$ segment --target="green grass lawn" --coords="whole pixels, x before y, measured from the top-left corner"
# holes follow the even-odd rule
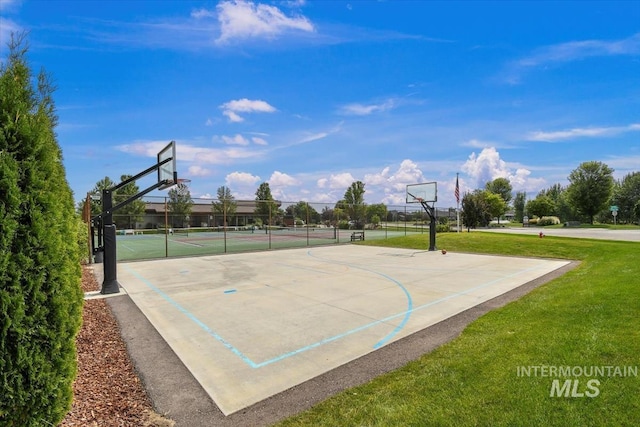
[[[640,243],[595,240],[479,233],[438,234],[438,247],[451,251],[569,259],[582,261],[577,268],[537,289],[519,300],[485,315],[469,325],[458,338],[398,370],[379,377],[364,385],[339,393],[306,412],[282,422],[282,426],[622,426],[640,426],[640,376],[568,376],[518,375],[518,368],[544,365],[557,367],[628,366],[640,368]],[[382,246],[428,249],[428,235],[416,235],[367,243]],[[594,397],[550,397],[552,385],[557,378],[563,387],[565,380],[579,380],[575,395],[589,391]],[[587,388],[587,380],[598,380],[591,389]]]

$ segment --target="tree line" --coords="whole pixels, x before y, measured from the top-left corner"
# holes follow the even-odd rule
[[[592,224],[597,221],[604,223],[613,221],[613,216],[609,208],[614,205],[617,209],[617,223],[634,223],[640,219],[640,172],[629,173],[620,180],[613,179],[613,169],[600,161],[590,161],[582,163],[568,175],[568,186],[556,184],[540,191],[535,198],[528,200],[525,192],[516,192],[512,198],[512,186],[507,178],[498,178],[486,183],[485,188],[467,192],[462,199],[462,223],[468,228],[487,226],[494,218],[500,220],[511,207],[513,209],[514,221],[521,222],[526,218],[533,222],[543,225],[573,221]]]
[[[369,204],[364,203],[365,184],[360,181],[355,181],[346,190],[342,199],[335,203],[334,207],[324,207],[320,213],[306,201],[300,201],[283,209],[273,197],[268,181],[261,183],[255,193],[255,204],[253,224],[257,226],[268,225],[288,225],[323,224],[348,228],[362,228],[367,222],[376,226],[390,215],[385,204]],[[182,227],[189,223],[194,203],[187,184],[179,183],[169,190],[167,200],[167,211],[171,218],[171,227]],[[228,186],[219,186],[216,192],[216,199],[211,202],[211,214],[225,225],[232,224],[238,209],[238,201]],[[135,228],[135,224],[141,220],[145,212],[145,203],[140,200],[135,200],[117,211],[114,220],[117,228]],[[113,195],[114,205],[140,192],[138,186],[133,182],[115,191]],[[100,194],[103,190],[117,185],[110,177],[105,177],[96,183],[90,194]],[[102,209],[99,197],[90,200],[92,216],[99,214]],[[129,179],[131,175],[121,175],[121,181]],[[80,212],[85,202],[79,202],[77,208]]]

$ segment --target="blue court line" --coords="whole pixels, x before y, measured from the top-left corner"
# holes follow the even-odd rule
[[[259,367],[254,362],[231,344],[201,321],[194,315],[162,291],[155,286],[148,280],[125,264],[124,268],[148,286],[148,287],[159,295],[191,320],[208,334],[221,343],[239,357],[246,363],[253,368]]]
[[[260,368],[287,358],[321,346],[388,321],[404,316],[403,321],[395,329],[376,344],[373,348],[378,348],[390,339],[405,326],[411,313],[440,303],[445,301],[491,285],[524,272],[534,270],[539,267],[533,267],[519,271],[458,293],[453,293],[447,296],[414,308],[413,309],[411,297],[407,290],[398,282],[388,276],[375,272],[374,273],[381,275],[397,283],[404,291],[409,299],[408,305],[410,309],[369,323],[340,334],[330,337],[324,339],[292,351],[277,356],[259,363],[253,361],[230,343],[210,328],[189,311],[151,283],[151,282],[125,264],[124,268],[131,273],[187,317],[209,335],[218,341],[240,358],[244,362],[252,368]],[[364,268],[355,266],[363,270],[370,271]],[[309,250],[308,254],[315,257]]]
[[[378,275],[386,279],[391,281],[401,288],[407,298],[407,310],[400,314],[400,315],[404,314],[404,317],[400,324],[393,329],[394,330],[374,344],[373,348],[375,349],[379,348],[399,332],[407,323],[413,309],[413,302],[410,294],[403,284],[388,275],[366,268],[344,262],[329,260],[319,257],[311,253],[311,250],[308,250],[307,255],[323,261],[341,265],[345,265],[351,268],[359,269],[365,271]],[[380,323],[385,321],[384,318]]]

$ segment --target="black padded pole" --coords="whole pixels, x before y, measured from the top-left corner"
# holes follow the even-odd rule
[[[117,280],[116,245],[116,227],[113,223],[112,196],[113,191],[110,189],[104,189],[102,193],[103,221],[102,220],[104,245],[103,248],[103,264],[104,278],[101,291],[101,294],[108,294],[119,293],[119,284]]]
[[[105,242],[104,249],[104,261],[103,265],[104,269],[104,280],[102,285],[101,294],[107,294],[120,293],[119,284],[117,280],[116,246],[116,228],[114,224],[104,225],[104,238]]]

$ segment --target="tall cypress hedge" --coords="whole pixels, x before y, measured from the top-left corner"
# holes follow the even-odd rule
[[[24,36],[12,37],[9,54],[0,69],[0,426],[36,426],[57,425],[69,409],[73,398],[72,385],[77,371],[75,341],[82,317],[81,271],[73,197],[65,176],[61,153],[54,130],[57,120],[52,96],[53,88],[47,76],[42,71],[35,82],[26,60],[27,47]]]

